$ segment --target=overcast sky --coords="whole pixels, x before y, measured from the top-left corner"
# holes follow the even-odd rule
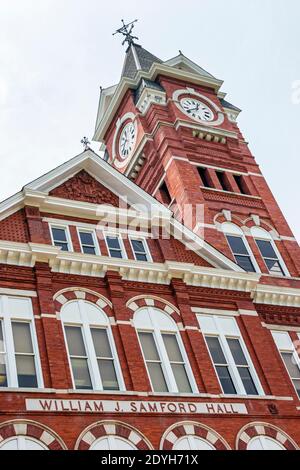
[[[136,32],[142,45],[160,58],[165,60],[178,54],[178,48],[191,59],[225,82],[223,88],[228,94],[228,99],[243,110],[239,120],[240,126],[278,201],[296,236],[300,240],[299,206],[300,192],[300,26],[300,0],[115,0],[109,1],[89,0],[0,0],[0,157],[1,161],[0,200],[20,190],[22,186],[79,153],[82,149],[80,141],[84,135],[93,136],[100,84],[105,87],[117,83],[119,79],[125,52],[120,37],[112,36],[113,31],[119,27],[121,18],[128,20],[139,18]]]

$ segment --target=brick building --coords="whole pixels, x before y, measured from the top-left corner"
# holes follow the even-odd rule
[[[300,364],[299,351],[300,329],[300,253],[298,245],[237,125],[240,110],[227,101],[219,80],[181,54],[164,63],[130,38],[120,83],[101,91],[94,140],[101,142],[105,155],[102,159],[88,148],[81,154],[24,187],[20,192],[0,204],[0,449],[244,449],[298,449],[300,445]]]

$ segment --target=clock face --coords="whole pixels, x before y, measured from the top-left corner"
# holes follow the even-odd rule
[[[123,129],[120,136],[119,141],[119,153],[122,159],[125,159],[129,157],[133,151],[135,146],[136,138],[136,127],[134,123],[133,122],[129,122]]]
[[[181,107],[184,113],[188,115],[191,118],[197,121],[213,121],[214,119],[214,114],[210,108],[209,107],[198,100],[194,98],[186,97],[187,98],[183,98],[180,102]]]

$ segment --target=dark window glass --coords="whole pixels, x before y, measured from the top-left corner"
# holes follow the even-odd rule
[[[243,177],[240,175],[233,175],[233,179],[234,178],[237,185],[242,195],[243,194],[249,194],[249,193],[246,187]]]
[[[208,187],[213,187],[213,186],[210,182],[207,169],[202,167],[198,167],[198,172],[203,184],[203,186]]]
[[[224,394],[235,394],[237,393],[232,380],[227,366],[216,366],[217,373],[223,389]]]
[[[238,365],[245,365],[247,366],[248,364],[240,344],[239,340],[234,338],[227,338],[227,341],[235,362]]]
[[[280,263],[278,259],[278,257],[270,241],[264,240],[256,239],[256,242],[259,248],[261,254],[267,266],[270,273],[279,274],[285,275],[284,274],[284,272]]]
[[[136,259],[140,261],[148,261],[146,250],[144,244],[145,243],[141,240],[131,240],[132,246],[135,256]]]
[[[12,322],[12,327],[14,343],[16,364],[17,368],[18,379],[18,383],[19,387],[31,388],[35,388],[38,386],[36,372],[34,355],[32,341],[31,337],[30,324],[23,322]]]
[[[89,390],[92,389],[92,384],[88,364],[88,360],[81,329],[80,327],[65,326],[65,330],[73,374],[76,389],[85,389]]]
[[[81,243],[83,253],[95,255],[96,253],[95,245],[94,243],[94,239],[92,233],[88,232],[79,232]]]
[[[236,261],[236,263],[246,271],[249,272],[255,272],[255,269],[250,256],[243,240],[242,237],[236,236],[227,235],[227,239],[232,251]]]
[[[118,258],[123,258],[123,256],[120,244],[118,237],[111,237],[109,236],[106,238],[109,251],[111,257]]]
[[[227,338],[227,342],[228,344],[236,365],[241,379],[243,383],[246,393],[252,395],[257,395],[258,393],[251,375],[250,372],[248,363],[243,351],[239,340],[235,338]]]
[[[151,379],[152,386],[154,391],[159,392],[167,392],[168,389],[164,375],[161,362],[154,339],[153,335],[152,333],[140,332],[139,336],[143,351],[148,372]]]
[[[61,248],[62,251],[69,251],[68,243],[65,229],[56,228],[52,228],[52,233],[54,245]]]
[[[248,395],[258,395],[258,393],[248,367],[237,367],[239,374],[244,386],[245,390]]]
[[[220,183],[221,186],[224,191],[232,191],[232,188],[230,186],[225,173],[220,171],[216,171],[216,174]]]
[[[216,337],[206,337],[206,340],[214,363],[219,364],[226,364],[227,362],[224,355],[218,338]]]
[[[115,369],[114,361],[106,329],[92,328],[91,333],[93,341],[99,369],[100,377],[101,375],[102,385],[104,390],[119,390],[119,386]]]

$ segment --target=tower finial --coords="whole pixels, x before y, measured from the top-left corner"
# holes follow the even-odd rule
[[[84,147],[84,150],[88,150],[90,147],[89,148],[90,143],[87,137],[85,136],[84,136],[81,141],[81,143]]]
[[[127,41],[129,47],[134,44],[135,44],[134,40],[136,39],[136,40],[140,39],[137,37],[132,35],[133,27],[134,29],[135,24],[138,20],[136,19],[133,21],[127,24],[126,25],[123,19],[122,20],[123,26],[117,30],[116,31],[113,35],[120,34],[124,36],[125,38],[122,43],[123,46]]]

